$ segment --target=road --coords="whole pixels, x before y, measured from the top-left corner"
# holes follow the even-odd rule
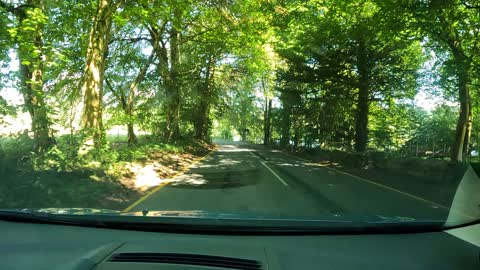
[[[215,213],[246,213],[261,218],[316,218],[324,216],[358,214],[438,219],[446,219],[449,210],[440,205],[397,189],[377,184],[372,181],[300,159],[277,150],[272,150],[258,145],[237,144],[219,144],[217,149],[192,167],[185,173],[175,178],[169,183],[131,207],[130,211],[140,211],[144,209],[159,211],[177,210],[184,211],[201,211]]]

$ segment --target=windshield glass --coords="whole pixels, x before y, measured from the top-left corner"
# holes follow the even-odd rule
[[[292,226],[353,226],[422,225],[454,226],[477,221],[480,217],[480,139],[478,130],[480,51],[480,8],[476,1],[312,0],[305,1],[285,0],[142,0],[138,1],[104,0],[82,1],[0,0],[0,208],[6,213],[48,213],[54,216],[91,215],[130,219],[150,217],[152,221],[186,217],[205,221],[236,220],[247,226],[261,220]]]

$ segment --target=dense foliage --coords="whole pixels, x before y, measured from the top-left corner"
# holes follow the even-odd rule
[[[477,146],[478,139],[474,117],[478,109],[478,91],[480,10],[465,1],[400,1],[384,0],[326,1],[264,0],[260,1],[190,0],[131,1],[115,0],[70,1],[31,0],[13,1],[1,0],[0,5],[0,80],[0,123],[6,127],[6,118],[14,119],[23,111],[28,113],[31,125],[26,134],[32,140],[32,150],[35,154],[68,163],[59,166],[69,166],[88,157],[107,162],[111,147],[106,135],[113,127],[124,126],[128,144],[134,149],[140,131],[153,140],[172,143],[191,138],[208,142],[214,138],[233,139],[298,148],[316,147],[360,152],[379,150],[410,156],[428,155],[448,157],[455,161],[464,161]],[[436,99],[426,106],[418,103],[419,97]],[[11,98],[21,94],[23,104],[13,104]],[[2,132],[3,137],[13,137],[7,132]],[[62,136],[70,136],[68,144]]]

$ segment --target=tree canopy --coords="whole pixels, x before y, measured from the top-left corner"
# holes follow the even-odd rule
[[[45,152],[56,144],[59,137],[67,134],[79,139],[77,154],[81,156],[109,147],[105,136],[113,126],[124,126],[129,146],[138,143],[139,132],[161,141],[172,142],[187,138],[211,142],[213,138],[235,139],[298,149],[316,147],[362,152],[379,150],[408,155],[420,155],[429,152],[439,156],[449,156],[452,161],[465,161],[472,149],[476,149],[478,139],[475,115],[479,108],[478,93],[480,10],[461,0],[429,1],[357,0],[353,1],[237,0],[185,0],[125,1],[121,0],[65,1],[33,0],[10,1],[0,0],[0,115],[14,117],[20,111],[28,112],[31,124],[29,128],[37,153]],[[436,97],[441,103],[422,107],[418,97]],[[23,104],[10,104],[9,98],[16,95],[22,96]]]

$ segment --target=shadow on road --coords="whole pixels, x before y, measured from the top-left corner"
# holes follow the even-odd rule
[[[236,188],[244,186],[255,185],[260,181],[259,173],[261,172],[257,169],[249,169],[247,170],[240,170],[236,171],[232,170],[215,172],[214,171],[208,172],[190,173],[177,178],[173,183],[168,186],[171,188],[196,189],[223,189]]]

